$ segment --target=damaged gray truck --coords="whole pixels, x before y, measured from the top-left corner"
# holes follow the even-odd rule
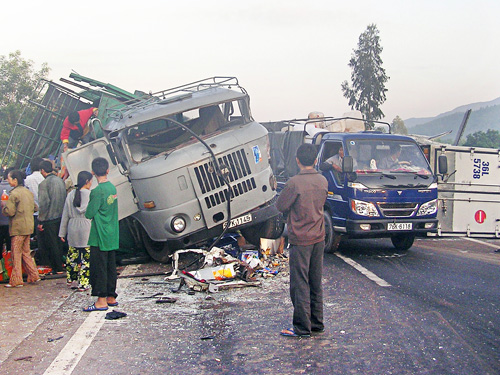
[[[155,93],[146,94],[142,92],[130,93],[111,85],[72,73],[65,83],[75,86],[78,91],[50,81],[43,81],[36,95],[42,100],[32,100],[15,127],[3,158],[3,165],[25,168],[34,156],[51,157],[58,161],[61,144],[59,136],[63,120],[70,112],[94,106],[99,108],[99,118],[93,120],[92,129],[96,134],[96,140],[64,152],[61,156],[73,182],[81,170],[90,170],[91,161],[98,156],[106,158],[110,163],[109,179],[117,186],[121,225],[126,227],[137,247],[142,245],[154,260],[166,262],[177,249],[192,248],[216,241],[227,231],[240,230],[248,242],[258,245],[260,238],[279,238],[283,229],[283,221],[273,204],[276,197],[276,180],[270,166],[268,131],[251,117],[248,94],[235,77],[214,77]]]

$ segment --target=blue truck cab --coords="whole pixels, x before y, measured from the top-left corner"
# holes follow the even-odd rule
[[[437,231],[437,179],[416,142],[409,137],[375,132],[362,132],[358,133],[317,133],[311,141],[318,146],[318,161],[317,166],[328,180],[328,197],[325,205],[326,251],[335,251],[342,237],[351,238],[390,238],[395,248],[401,251],[408,250],[412,245],[416,236]],[[344,155],[339,172],[325,161],[338,153],[342,147]]]
[[[328,196],[324,209],[326,234],[324,251],[331,252],[337,249],[342,238],[390,238],[397,251],[406,251],[412,246],[416,236],[438,231],[438,222],[437,175],[433,173],[419,145],[410,137],[390,133],[390,124],[383,123],[389,127],[389,133],[367,130],[364,121],[359,118],[336,118],[324,117],[313,119],[306,119],[263,123],[269,131],[272,167],[278,182],[278,193],[284,186],[288,179],[299,172],[295,159],[297,148],[304,143],[312,143],[318,148],[318,154],[316,168],[328,179]],[[446,160],[441,160],[439,173],[446,173]]]

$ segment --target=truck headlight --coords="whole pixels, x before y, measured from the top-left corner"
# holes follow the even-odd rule
[[[418,211],[417,216],[431,215],[437,212],[437,200],[435,199],[421,205]]]
[[[366,202],[358,200],[352,199],[351,202],[351,208],[353,212],[359,215],[363,216],[376,217],[380,216],[374,204],[370,202]]]
[[[171,228],[174,232],[179,233],[181,233],[186,227],[186,223],[185,219],[179,216],[177,216],[173,218],[171,222]]]
[[[364,190],[369,189],[366,186],[361,183],[355,182],[348,182],[348,186],[351,187],[355,189]]]

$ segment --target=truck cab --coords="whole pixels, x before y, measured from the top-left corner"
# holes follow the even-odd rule
[[[26,167],[33,156],[60,158],[61,142],[59,136],[64,118],[71,112],[90,107],[98,107],[98,121],[102,136],[96,136],[94,140],[62,153],[62,162],[69,173],[69,180],[75,181],[80,170],[91,170],[91,161],[98,156],[106,158],[110,164],[108,179],[117,187],[120,222],[133,234],[136,243],[143,246],[154,260],[166,262],[177,249],[204,246],[221,238],[226,231],[240,231],[248,242],[258,245],[261,238],[276,238],[280,236],[284,225],[280,214],[274,206],[277,185],[270,163],[268,131],[253,119],[250,108],[250,97],[235,77],[212,77],[153,93],[138,91],[131,93],[114,86],[72,73],[73,81],[62,81],[78,88],[78,92],[46,80],[41,86],[40,103],[32,102],[29,113],[37,115],[20,119],[13,132],[4,161],[19,168]]]
[[[436,179],[418,145],[410,138],[402,136],[372,132],[360,133],[325,133],[313,139],[313,143],[319,145],[318,166],[328,181],[329,193],[325,209],[326,228],[331,227],[326,240],[327,250],[335,250],[342,236],[349,238],[365,238],[390,237],[396,249],[404,251],[411,247],[416,235],[437,231],[437,188]],[[344,153],[342,169],[338,171],[328,166],[326,160],[337,153],[341,147]]]
[[[322,172],[328,182],[328,195],[324,209],[326,234],[325,251],[336,251],[342,238],[390,238],[397,251],[406,251],[411,247],[416,236],[436,232],[438,227],[437,212],[437,178],[417,143],[410,137],[370,130],[366,130],[363,120],[350,117],[345,118],[321,117],[316,119],[298,119],[263,124],[270,130],[271,152],[274,157],[273,167],[279,183],[278,192],[290,178],[298,172],[295,160],[296,149],[303,143],[311,143],[317,146],[318,155],[316,168]]]

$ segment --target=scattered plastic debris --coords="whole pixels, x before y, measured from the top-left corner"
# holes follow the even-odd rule
[[[170,290],[174,293],[181,292],[183,285],[187,286],[189,294],[206,291],[210,293],[216,293],[221,290],[238,287],[255,286],[262,285],[256,277],[268,278],[276,276],[285,267],[284,262],[288,262],[288,258],[283,252],[284,243],[283,239],[266,241],[266,250],[255,250],[249,244],[239,248],[235,245],[236,238],[229,237],[223,248],[214,246],[210,251],[202,249],[185,249],[176,251],[172,256],[173,272],[164,279],[170,281],[180,279],[179,287]],[[224,249],[230,250],[232,254],[227,254]]]

